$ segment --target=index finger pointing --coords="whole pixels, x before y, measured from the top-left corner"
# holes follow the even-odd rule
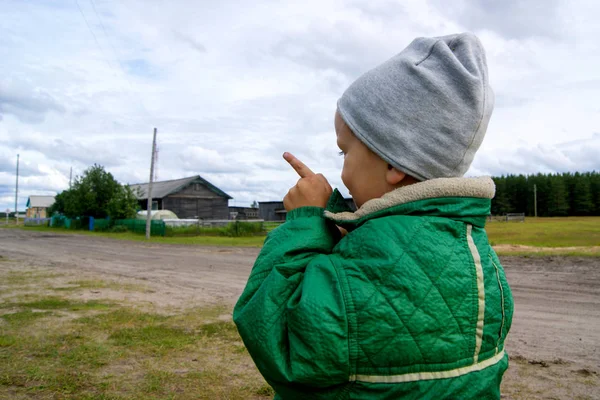
[[[314,175],[314,172],[302,162],[297,158],[290,153],[286,152],[283,154],[283,158],[291,165],[301,178],[304,178],[309,176]]]

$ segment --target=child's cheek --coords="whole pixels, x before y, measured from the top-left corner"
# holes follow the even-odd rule
[[[345,159],[344,164],[341,176],[342,181],[346,187],[347,188],[350,190],[351,190],[350,183],[350,179],[351,174],[346,161]]]

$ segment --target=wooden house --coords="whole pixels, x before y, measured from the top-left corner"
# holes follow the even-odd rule
[[[223,219],[229,219],[228,201],[233,198],[199,175],[181,179],[165,181],[153,182],[152,187],[152,210],[172,210],[180,219],[206,219],[210,220]],[[148,183],[129,185],[136,195],[142,210],[147,210],[148,188]]]

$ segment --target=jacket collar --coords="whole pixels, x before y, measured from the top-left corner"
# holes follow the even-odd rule
[[[396,209],[400,206],[423,200],[443,198],[469,198],[485,200],[489,211],[489,200],[493,198],[495,193],[495,185],[491,177],[479,177],[475,178],[441,178],[433,179],[402,187],[388,193],[381,197],[367,201],[355,212],[341,210],[343,199],[339,192],[335,191],[327,206],[324,216],[329,219],[339,224],[354,223],[379,215],[384,211],[392,208]]]

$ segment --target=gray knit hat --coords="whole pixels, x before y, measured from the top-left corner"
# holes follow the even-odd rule
[[[358,78],[345,92],[338,102],[338,112],[357,138],[383,159],[396,168],[420,180],[463,176],[468,169],[484,137],[494,105],[494,95],[488,81],[487,65],[483,45],[471,32],[434,38],[417,38],[399,54]]]

